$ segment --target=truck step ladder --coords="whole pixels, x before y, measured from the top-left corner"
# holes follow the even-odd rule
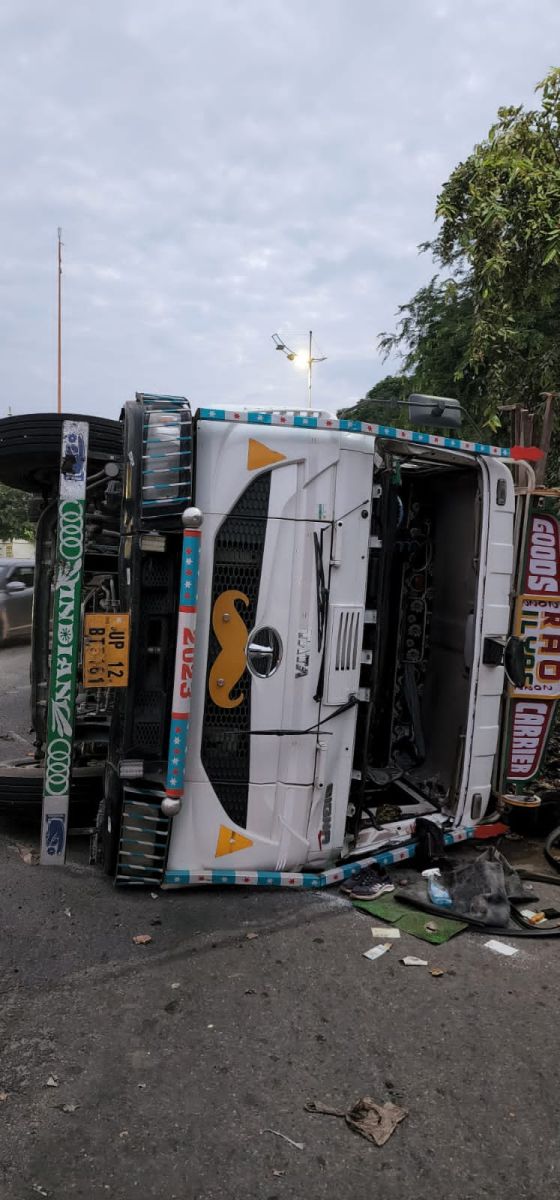
[[[161,813],[161,793],[125,786],[117,866],[115,882],[121,885],[159,886],[162,882],[165,870],[171,821]]]

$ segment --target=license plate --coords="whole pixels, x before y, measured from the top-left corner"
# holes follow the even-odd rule
[[[85,688],[105,687],[103,688],[126,687],[128,683],[129,639],[130,616],[124,613],[86,613],[84,621],[83,684]]]

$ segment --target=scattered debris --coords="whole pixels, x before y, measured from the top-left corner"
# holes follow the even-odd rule
[[[495,838],[507,835],[509,828],[504,822],[499,821],[495,821],[487,824],[483,824],[476,827],[474,831],[474,838],[477,840],[482,840]]]
[[[395,894],[385,895],[374,901],[353,901],[354,908],[374,917],[398,926],[401,934],[408,933],[425,942],[436,945],[446,942],[452,937],[467,928],[467,924],[445,916],[437,916],[437,922],[433,917],[427,916],[421,902],[415,908],[416,900],[414,888],[410,888],[405,897],[400,890]],[[437,924],[437,932],[426,931],[426,923],[431,920]],[[425,898],[424,885],[421,885],[423,898]]]
[[[501,942],[495,939],[491,939],[484,944],[485,947],[490,949],[496,953],[506,956],[512,956],[518,953],[518,949],[505,943]]]
[[[59,1085],[57,1076],[51,1074],[48,1078],[46,1082],[47,1087],[57,1088]]]
[[[156,900],[159,898],[159,894],[155,892],[150,892],[150,898],[154,900]]]
[[[48,1197],[49,1194],[47,1190],[38,1184],[32,1184],[32,1190],[37,1193],[44,1197]]]
[[[424,927],[426,931],[434,933],[438,931],[438,926],[436,922],[431,921],[426,923]]]
[[[77,1111],[80,1106],[75,1103],[66,1103],[61,1106],[61,1110],[65,1113],[73,1113]]]
[[[129,1135],[129,1131],[127,1129],[123,1129],[125,1130],[120,1131],[119,1136],[120,1138],[124,1138],[128,1136]]]
[[[246,940],[253,940],[257,938],[258,937],[258,933],[254,932],[248,932],[246,935]]]
[[[280,1178],[286,1174],[286,1170],[273,1169],[272,1173],[274,1177]]]
[[[69,918],[73,917],[72,916],[72,913],[69,907],[68,907],[64,909],[64,914]]]
[[[4,1091],[0,1091],[0,1103],[4,1102],[8,1099],[9,1093]]]
[[[434,977],[440,977],[446,974],[444,969],[437,967],[433,967],[435,968],[430,968],[430,974]]]
[[[261,1133],[267,1133],[267,1132],[279,1137],[287,1142],[295,1148],[299,1150],[304,1150],[304,1143],[295,1141],[286,1135],[278,1131],[271,1128],[266,1128],[261,1131]]]
[[[404,957],[400,960],[403,965],[410,966],[417,966],[428,967],[428,961],[415,956],[410,955]]]
[[[39,862],[40,856],[39,852],[25,846],[16,846],[17,852],[22,861],[27,865],[37,865]]]
[[[144,1090],[147,1086],[146,1083],[145,1083],[142,1082],[137,1084],[138,1089]]]
[[[132,942],[136,945],[145,945],[149,943],[153,940],[151,935],[147,934],[138,934],[132,937]]]
[[[378,958],[391,949],[391,943],[387,942],[376,946],[365,952],[363,956],[372,961]]]
[[[390,1102],[379,1104],[366,1095],[357,1101],[348,1111],[336,1109],[318,1102],[309,1102],[304,1106],[307,1112],[329,1115],[344,1118],[349,1126],[368,1140],[379,1146],[384,1145],[392,1135],[397,1125],[408,1115],[408,1111]]]
[[[396,939],[400,938],[400,929],[397,927],[386,926],[382,927],[371,927],[371,933],[374,938]]]
[[[178,982],[173,982],[171,985],[171,989],[174,990],[180,988],[180,983]]]

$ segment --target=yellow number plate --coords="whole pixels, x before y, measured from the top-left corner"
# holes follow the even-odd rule
[[[84,623],[83,678],[83,683],[86,688],[105,687],[126,687],[128,683],[129,639],[130,616],[124,613],[86,613]]]

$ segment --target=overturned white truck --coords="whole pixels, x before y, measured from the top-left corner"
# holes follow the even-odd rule
[[[60,480],[82,478],[86,573],[75,652],[76,714],[71,755],[74,770],[98,770],[101,791],[95,855],[119,884],[177,887],[216,882],[315,887],[344,877],[358,860],[392,861],[410,854],[418,816],[432,815],[449,842],[460,840],[504,803],[525,797],[539,765],[560,690],[560,599],[558,526],[522,457],[531,453],[311,413],[201,409],[193,416],[184,398],[140,395],[123,409],[123,448],[110,456],[110,467],[93,474],[75,427]],[[69,789],[53,789],[51,769],[44,809],[43,861],[63,861]],[[47,649],[45,615],[33,652],[54,664],[57,639],[73,640],[55,613],[52,651]],[[60,742],[60,728],[46,717],[37,755],[49,757],[49,740]],[[48,560],[63,578],[69,567],[54,550]],[[56,681],[41,684],[55,710]]]

